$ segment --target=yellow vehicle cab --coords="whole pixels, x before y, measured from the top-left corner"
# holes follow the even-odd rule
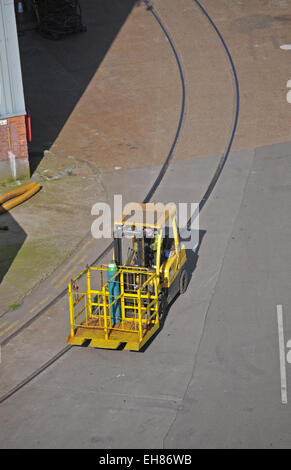
[[[186,249],[180,242],[176,219],[176,209],[174,205],[143,204],[133,203],[126,206],[126,211],[119,220],[115,221],[113,234],[114,242],[113,259],[111,263],[97,267],[88,267],[69,283],[70,322],[71,330],[67,340],[69,344],[82,345],[85,341],[89,341],[89,346],[115,349],[122,345],[126,349],[139,351],[158,329],[170,303],[178,293],[183,294],[187,288],[188,278],[186,267]]]

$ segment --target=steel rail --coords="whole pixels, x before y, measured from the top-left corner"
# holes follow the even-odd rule
[[[222,45],[228,59],[230,66],[233,78],[235,92],[234,93],[234,110],[233,123],[230,137],[225,150],[221,157],[215,172],[199,204],[197,209],[187,222],[187,227],[188,229],[197,216],[201,211],[205,205],[213,191],[229,156],[237,128],[238,123],[240,99],[239,86],[238,78],[234,62],[229,49],[222,35],[213,20],[198,0],[193,0],[204,16],[205,16],[216,33]],[[176,415],[163,439],[163,449],[165,441],[177,418],[177,413]],[[189,387],[190,382],[193,377],[193,373],[190,378],[184,394],[184,398]],[[200,244],[199,243],[195,250],[196,252]]]
[[[219,30],[207,12],[198,0],[192,0],[206,17],[218,36],[227,55],[231,68],[235,86],[235,91],[234,95],[235,103],[235,109],[231,135],[226,147],[225,151],[221,157],[216,170],[198,206],[199,213],[202,209],[212,193],[228,158],[232,146],[238,123],[239,109],[239,83],[234,63],[230,52]],[[186,89],[182,66],[174,44],[170,36],[159,17],[147,0],[143,0],[143,2],[154,17],[160,26],[167,38],[174,54],[178,66],[182,87],[182,102],[180,116],[176,133],[172,144],[170,150],[154,183],[142,203],[149,202],[162,180],[173,156],[173,152],[178,140],[182,125],[185,109],[185,105]],[[0,397],[0,404],[4,402],[49,367],[73,347],[69,344],[29,376],[5,394]],[[20,332],[39,316],[43,313],[67,292],[67,287],[61,293],[24,325],[1,344],[6,344],[9,340]],[[113,241],[96,259],[90,266],[92,266],[101,260],[113,246]],[[195,212],[188,221],[186,226],[189,226],[197,216]]]
[[[206,18],[216,33],[226,54],[230,67],[233,79],[234,87],[234,114],[230,137],[227,143],[225,150],[220,159],[214,174],[209,184],[194,213],[187,222],[187,228],[189,228],[203,208],[208,200],[214,189],[228,158],[232,146],[238,123],[240,102],[240,97],[238,76],[236,70],[232,56],[228,47],[222,35],[213,20],[198,0],[193,0],[202,13]]]
[[[182,92],[181,107],[177,128],[172,145],[155,181],[142,202],[145,203],[149,202],[151,198],[157,189],[162,179],[166,172],[170,162],[173,156],[173,152],[177,143],[181,130],[185,111],[186,93],[186,89],[184,76],[182,66],[175,46],[169,34],[163,24],[158,15],[149,4],[147,0],[142,0],[148,11],[150,11],[162,30],[168,40],[169,43],[175,57],[180,76]],[[33,322],[50,308],[67,293],[67,287],[60,292],[60,293],[19,328],[3,340],[0,346],[4,346],[14,337]],[[113,242],[111,242],[95,260],[90,265],[90,267],[95,265],[100,262],[105,255],[113,248]]]
[[[72,345],[68,345],[60,351],[48,361],[36,370],[30,375],[7,392],[0,397],[0,404],[4,402],[5,401],[30,382],[36,377],[53,364],[69,350],[73,347]]]
[[[178,140],[181,130],[185,111],[186,93],[186,89],[184,76],[182,66],[176,49],[174,43],[158,15],[153,9],[153,8],[146,0],[142,0],[146,7],[151,13],[159,25],[168,40],[172,51],[175,57],[179,72],[181,83],[182,91],[181,108],[176,132],[169,152],[161,168],[157,177],[149,191],[145,197],[142,203],[148,203],[157,189],[167,170],[170,162],[173,156],[173,152]],[[0,404],[5,401],[30,382],[42,372],[52,365],[56,361],[70,350],[74,346],[68,345],[59,352],[48,361],[29,376],[2,396],[0,398]],[[25,323],[17,330],[9,335],[0,345],[3,346],[9,342],[14,337],[26,328],[64,296],[67,292],[67,288],[62,291],[36,314]],[[101,260],[113,247],[113,242],[111,242],[95,260],[89,266],[93,266]]]

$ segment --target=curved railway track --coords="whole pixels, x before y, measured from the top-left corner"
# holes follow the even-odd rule
[[[234,88],[234,106],[233,121],[229,139],[213,176],[205,192],[198,205],[199,212],[195,212],[188,221],[186,225],[190,226],[197,215],[202,210],[213,191],[215,186],[224,167],[231,149],[238,123],[239,109],[239,83],[234,63],[230,52],[225,42],[223,37],[212,19],[198,0],[193,0],[194,4],[198,7],[202,14],[205,16],[216,33],[223,47],[229,62],[233,78]],[[149,202],[159,186],[164,176],[173,157],[173,152],[176,146],[181,130],[185,111],[186,93],[186,86],[182,66],[176,49],[173,41],[158,14],[148,0],[142,0],[147,9],[153,16],[155,20],[159,25],[168,40],[172,51],[175,57],[179,73],[181,84],[182,94],[180,115],[175,136],[168,154],[152,186],[145,197],[143,203]],[[53,364],[74,346],[68,345],[30,375],[6,393],[0,397],[0,404],[4,402],[30,382]],[[67,287],[56,297],[27,322],[3,341],[2,346],[6,344],[34,321],[52,306],[67,293]],[[98,263],[113,247],[113,241],[106,248],[90,265],[92,266]]]
[[[175,46],[169,34],[163,24],[158,15],[149,4],[147,0],[143,0],[143,2],[146,6],[147,10],[150,11],[162,30],[169,43],[178,67],[181,84],[182,95],[181,100],[181,106],[177,129],[173,141],[168,154],[153,184],[142,202],[147,203],[149,202],[156,191],[162,180],[172,159],[174,150],[176,146],[181,130],[185,111],[186,91],[185,81],[181,63]],[[14,337],[27,327],[50,308],[67,293],[67,287],[59,293],[59,294],[40,310],[30,319],[19,328],[7,337],[0,345],[3,346],[9,342]],[[113,241],[102,252],[89,266],[93,266],[100,262],[105,255],[113,248]]]

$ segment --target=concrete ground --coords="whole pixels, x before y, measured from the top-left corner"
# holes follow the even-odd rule
[[[232,164],[223,175],[223,181],[212,211],[208,211],[208,217],[199,221],[202,239],[197,268],[192,274],[192,280],[184,297],[178,298],[169,311],[164,327],[144,353],[74,348],[55,365],[36,380],[38,384],[48,380],[41,388],[47,390],[51,405],[47,406],[46,431],[43,435],[39,428],[41,420],[33,418],[28,433],[22,431],[20,425],[12,442],[0,434],[1,446],[70,447],[157,448],[163,446],[163,438],[182,403],[184,391],[192,371],[194,355],[199,343],[204,321],[204,316],[220,271],[224,251],[240,206],[246,181],[253,159],[253,151],[245,154],[239,152],[231,157]],[[68,299],[64,297],[27,328],[2,348],[2,358],[0,396],[7,392],[64,347],[64,339],[68,334]],[[162,202],[167,202],[171,195],[176,200],[185,200],[195,184],[197,200],[199,196],[199,181],[214,169],[218,161],[216,156],[173,165],[160,186],[158,196]],[[38,399],[30,406],[30,397],[36,383],[32,383],[1,406],[2,410],[13,405],[20,399],[22,412],[15,417],[17,421],[27,423],[26,411],[36,417],[43,407],[42,401]],[[66,419],[66,433],[60,427],[60,435],[56,430],[56,422],[51,414],[53,403],[60,407]],[[67,398],[59,402],[50,387],[51,374],[53,374],[52,387]],[[213,217],[218,209],[223,216],[220,224],[214,224]],[[215,239],[215,252],[209,252],[209,248]],[[183,180],[183,188],[176,184],[177,177]],[[82,413],[87,417],[85,427],[81,417]],[[90,408],[92,415],[89,422],[87,414]],[[58,421],[59,411],[53,413]],[[82,401],[77,405],[74,397]],[[189,248],[188,256],[194,258]],[[93,412],[91,398],[95,403]],[[139,174],[135,169],[135,180]]]
[[[215,190],[200,216],[201,243],[187,292],[171,306],[164,327],[143,354],[75,347],[42,375],[1,405],[0,414],[3,424],[0,433],[0,447],[5,448],[45,447],[118,448],[240,448],[277,448],[290,446],[290,411],[288,403],[282,403],[282,376],[280,370],[276,305],[283,305],[285,340],[291,336],[288,315],[290,300],[288,280],[290,262],[288,247],[291,226],[288,215],[289,172],[291,149],[287,117],[289,110],[285,88],[288,78],[288,53],[279,46],[290,42],[288,23],[290,8],[286,1],[231,2],[205,0],[203,4],[223,34],[230,48],[239,76],[241,96],[240,121],[232,152]],[[187,111],[174,159],[155,197],[156,201],[199,201],[227,144],[233,117],[233,86],[227,59],[215,34],[192,0],[162,2],[156,0],[155,5],[177,46],[186,77]],[[147,87],[138,88],[138,97],[143,90],[146,104],[155,91],[151,111],[156,127],[148,116],[142,121],[144,107],[136,105],[131,119],[127,119],[129,131],[137,119],[137,128],[147,131],[137,143],[120,141],[126,121],[120,110],[128,111],[126,93],[112,94],[111,111],[101,123],[102,153],[94,159],[102,185],[107,188],[112,184],[129,201],[150,186],[167,151],[179,112],[180,94],[173,60],[152,31],[156,25],[140,6],[133,11],[102,65],[116,64],[118,75],[122,76],[119,53],[113,54],[114,48],[129,47],[121,38],[140,33],[147,40],[157,43],[154,73],[149,74],[157,81],[150,92]],[[1,394],[6,392],[64,347],[68,329],[67,298],[61,297],[46,312],[2,348]],[[23,305],[2,318],[17,327],[64,289],[67,281],[82,263],[95,260],[97,252],[105,246],[87,238],[81,255],[71,258],[24,300]],[[86,162],[92,164],[94,141],[91,125],[97,111],[89,94],[99,97],[99,81],[93,79],[52,147],[48,158],[67,159],[70,136],[82,137],[77,125],[86,110],[92,109],[85,139]],[[141,158],[133,165],[125,145],[139,146]],[[137,73],[146,67],[131,50],[129,64],[137,63]],[[4,339],[14,329],[5,324],[0,332]],[[109,165],[111,142],[119,148]],[[101,67],[98,71],[107,83],[111,74]],[[119,126],[112,126],[111,113],[118,117]],[[111,73],[117,88],[121,82]],[[108,134],[112,129],[112,141],[103,137]],[[287,390],[290,373],[287,360]],[[75,159],[81,158],[76,145]],[[113,165],[121,168],[113,172]],[[169,85],[169,94],[163,89]]]
[[[71,254],[90,231],[92,221],[91,208],[96,201],[110,201],[115,190],[110,181],[122,170],[147,167],[161,164],[169,151],[169,136],[174,136],[181,106],[181,88],[175,59],[164,35],[143,4],[134,6],[134,1],[127,0],[123,3],[102,1],[96,2],[84,2],[82,9],[87,32],[56,41],[45,39],[22,24],[19,38],[26,103],[32,115],[33,140],[30,146],[30,163],[33,173],[32,178],[42,184],[43,190],[26,204],[13,210],[6,218],[2,216],[2,222],[11,226],[8,234],[1,233],[0,294],[1,298],[0,314],[22,303],[23,297],[51,274]],[[289,75],[287,51],[281,50],[279,45],[288,43],[288,4],[282,1],[233,3],[230,9],[222,2],[208,1],[205,6],[216,22],[231,50],[238,73],[241,90],[239,125],[233,149],[242,150],[289,140],[289,127],[284,110],[288,105],[286,98]],[[155,5],[170,33],[174,32],[174,41],[181,59],[187,83],[186,115],[180,140],[175,150],[174,160],[178,161],[222,153],[228,138],[233,115],[232,79],[227,59],[215,33],[198,9],[187,1],[180,3],[175,16],[170,2]],[[142,199],[147,191],[147,187],[134,195],[134,199]],[[0,184],[0,195],[12,188]]]
[[[19,37],[26,100],[32,116],[33,141],[30,146],[31,167],[34,171],[31,179],[43,185],[41,191],[29,201],[1,217],[1,223],[8,225],[10,231],[1,233],[0,295],[1,299],[0,314],[15,308],[22,303],[24,296],[55,271],[90,233],[92,221],[91,208],[95,202],[110,202],[116,190],[111,180],[123,169],[159,164],[165,159],[170,147],[169,136],[175,135],[181,107],[181,87],[175,59],[162,31],[143,6],[133,8],[134,1],[126,0],[121,7],[119,2],[112,2],[110,8],[107,1],[87,2],[83,7],[83,20],[89,31],[57,41],[50,41],[29,30]],[[150,188],[150,181],[144,181],[132,199],[142,200]],[[0,185],[0,195],[17,186],[17,182],[13,185]],[[122,193],[125,197],[129,192],[129,187],[121,186]],[[156,135],[157,124],[160,131]]]
[[[289,179],[291,160],[291,143],[286,143],[256,149],[238,214],[224,255],[223,264],[205,318],[203,334],[195,358],[193,370],[183,397],[183,405],[177,413],[165,437],[164,446],[171,448],[249,448],[254,449],[290,448],[291,431],[290,424],[291,411],[288,403],[290,380],[290,360],[286,359],[287,381],[287,402],[284,401],[285,385],[279,362],[280,355],[277,316],[278,304],[283,306],[284,350],[287,355],[290,345],[291,325],[289,312],[291,299],[289,286],[291,258],[288,242],[291,233],[290,209],[287,195],[290,189]]]

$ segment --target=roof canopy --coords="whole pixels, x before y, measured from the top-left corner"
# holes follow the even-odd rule
[[[176,207],[173,203],[168,205],[161,203],[156,203],[158,204],[150,203],[145,204],[139,203],[130,203],[125,206],[124,212],[121,217],[115,221],[115,225],[132,225],[145,227],[149,227],[159,229],[166,225],[167,221],[171,218],[176,214]]]

